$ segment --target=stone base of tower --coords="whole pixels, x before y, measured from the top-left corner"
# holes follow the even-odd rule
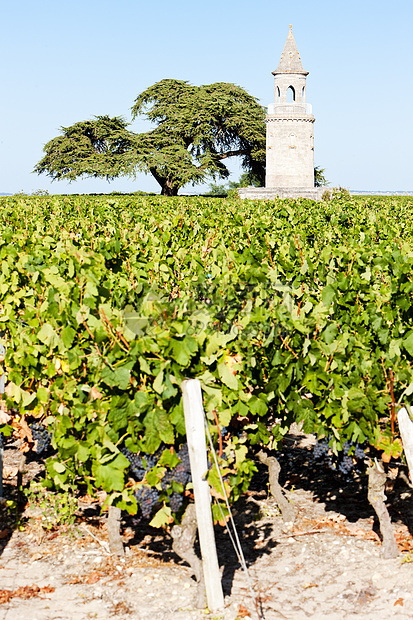
[[[247,188],[238,188],[238,194],[241,199],[260,200],[288,199],[305,198],[320,201],[324,193],[327,189],[326,187],[302,188],[275,188],[267,187],[263,188],[247,187]]]

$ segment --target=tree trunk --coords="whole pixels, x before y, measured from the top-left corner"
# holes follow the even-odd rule
[[[205,608],[206,601],[205,596],[205,587],[202,562],[195,553],[194,546],[197,530],[197,522],[195,504],[191,503],[186,509],[180,525],[175,525],[170,532],[173,539],[173,543],[172,547],[174,552],[181,558],[189,564],[198,583],[197,595],[197,599],[196,603],[197,607],[201,609]]]
[[[155,167],[150,168],[150,172],[161,187],[161,195],[168,196],[178,196],[178,190],[180,189],[180,185],[176,186],[171,178],[164,177],[159,174]]]
[[[177,196],[178,194],[179,187],[174,186],[170,180],[167,180],[162,186],[161,196],[162,195],[170,197],[173,196]]]
[[[378,517],[383,541],[381,554],[383,558],[388,559],[397,557],[399,552],[394,535],[390,517],[385,503],[386,497],[384,491],[387,476],[384,470],[383,464],[376,461],[367,469],[368,477],[368,500],[375,511]]]
[[[281,512],[284,523],[290,527],[291,527],[295,520],[296,516],[296,508],[287,500],[279,483],[279,475],[281,470],[281,466],[275,457],[269,457],[262,449],[257,455],[261,462],[268,467],[270,491],[274,498]]]
[[[120,556],[124,555],[124,549],[123,544],[120,533],[121,517],[121,510],[118,508],[111,505],[109,507],[107,521],[107,527],[109,543],[109,548],[112,554]]]

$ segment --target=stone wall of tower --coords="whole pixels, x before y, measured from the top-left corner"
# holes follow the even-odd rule
[[[288,99],[288,89],[293,87],[295,95],[295,103],[306,103],[306,76],[297,74],[292,75],[290,74],[276,74],[274,83],[275,91],[275,95],[274,100],[276,104],[281,103],[287,103]]]
[[[266,187],[289,188],[314,188],[314,142],[313,125],[315,120],[305,103],[288,104],[280,103],[269,106],[269,113],[266,118]]]

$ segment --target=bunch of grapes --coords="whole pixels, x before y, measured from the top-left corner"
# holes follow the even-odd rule
[[[136,453],[131,452],[130,450],[123,446],[120,451],[128,460],[130,464],[130,469],[132,473],[139,482],[145,477],[146,469],[143,464],[143,460],[141,456]]]
[[[359,460],[364,460],[365,456],[366,458],[365,450],[358,444],[357,443],[354,453],[354,457]]]
[[[329,448],[329,443],[328,439],[323,439],[318,441],[313,450],[313,459],[320,461],[322,460],[330,469],[340,471],[343,475],[348,476],[353,469],[362,469],[364,463],[365,453],[364,449],[358,444],[354,445],[349,442],[345,442],[343,445],[343,451],[336,457]]]
[[[181,507],[183,502],[183,498],[182,494],[177,493],[173,492],[171,496],[167,499],[169,499],[169,505],[172,511],[174,512],[178,512]]]
[[[40,454],[47,451],[51,446],[51,433],[47,429],[42,423],[37,422],[30,425],[29,428],[31,429],[33,441],[35,442],[35,450],[36,454]]]
[[[338,465],[338,469],[342,474],[347,475],[351,472],[354,467],[354,459],[348,455],[344,455],[340,461]]]
[[[187,443],[184,443],[177,454],[178,457],[181,461],[183,467],[185,471],[189,473],[191,472],[189,456],[188,447]]]
[[[324,439],[320,440],[322,441],[317,441],[316,445],[314,447],[313,452],[313,456],[315,459],[319,459],[327,455],[329,450],[329,444],[328,440]]]
[[[174,481],[185,489],[188,482],[191,481],[191,473],[188,449],[187,443],[184,443],[177,454],[181,462],[170,471],[165,474],[161,483],[163,491],[164,490],[168,489]],[[182,505],[183,501],[183,495],[174,491],[168,498],[170,508],[174,512],[178,512]]]
[[[189,457],[187,444],[185,442],[181,447],[177,455],[180,461],[172,470],[166,471],[161,481],[162,490],[166,491],[171,488],[173,482],[177,483],[185,489],[186,485],[191,479],[191,474]],[[161,447],[158,451],[151,455],[147,454],[140,455],[132,452],[125,447],[121,447],[121,453],[130,461],[130,469],[135,478],[139,481],[143,480],[147,472],[157,464],[165,448]],[[145,486],[141,486],[136,490],[134,494],[140,507],[143,518],[149,518],[152,512],[159,502],[159,493],[157,489]],[[169,504],[173,512],[177,512],[183,504],[183,494],[173,491],[168,498]]]
[[[182,445],[177,455],[181,462],[173,468],[170,472],[166,472],[162,480],[162,487],[164,491],[170,486],[173,481],[181,485],[185,488],[186,484],[191,480],[191,473],[188,449],[188,447],[186,443]]]
[[[159,502],[159,493],[156,488],[141,486],[133,493],[140,507],[142,515],[144,518],[148,519]]]

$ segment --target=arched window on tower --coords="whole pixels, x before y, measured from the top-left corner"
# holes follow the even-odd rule
[[[278,86],[276,89],[276,102],[279,103],[280,101],[280,90]]]
[[[305,100],[305,87],[303,87],[302,90],[302,102],[306,101]]]
[[[295,88],[294,90],[293,86],[289,86],[287,90],[287,101],[288,103],[295,102]]]

